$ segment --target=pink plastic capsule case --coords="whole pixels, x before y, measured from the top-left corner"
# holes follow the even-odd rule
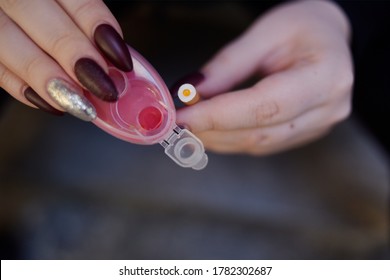
[[[155,69],[136,51],[132,48],[128,46],[133,60],[133,71],[129,72],[123,72],[113,67],[109,67],[109,74],[118,89],[119,97],[116,102],[106,102],[99,99],[89,92],[85,92],[86,96],[95,107],[97,114],[97,118],[92,122],[97,126],[108,133],[118,138],[132,143],[149,145],[159,143],[164,147],[165,153],[181,166],[186,167],[190,167],[197,170],[203,169],[207,164],[208,160],[202,142],[188,130],[178,127],[176,123],[176,111],[169,91],[165,83]]]

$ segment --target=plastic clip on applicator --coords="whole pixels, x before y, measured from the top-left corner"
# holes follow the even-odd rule
[[[97,112],[97,118],[93,121],[95,125],[112,135],[126,141],[137,144],[144,144],[149,145],[159,143],[165,148],[165,153],[178,164],[183,167],[190,167],[197,170],[203,169],[207,165],[208,159],[201,141],[193,134],[189,130],[179,128],[176,123],[176,111],[169,91],[162,79],[154,68],[135,50],[128,46],[132,55],[133,61],[133,71],[128,73],[122,72],[113,67],[109,67],[109,75],[113,80],[120,94],[117,102],[110,103],[103,101],[97,98],[89,92],[85,92],[85,94],[95,107]]]

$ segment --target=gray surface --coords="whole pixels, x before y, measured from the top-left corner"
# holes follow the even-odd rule
[[[199,172],[180,168],[165,156],[160,146],[138,146],[115,139],[92,125],[70,117],[55,118],[13,102],[0,117],[0,229],[10,228],[16,239],[20,253],[19,257],[45,259],[69,258],[106,259],[215,259],[250,258],[263,259],[342,258],[374,258],[383,256],[389,245],[389,167],[384,154],[361,127],[351,120],[338,126],[331,134],[319,141],[299,149],[268,157],[229,156],[209,154],[209,164],[206,170]],[[128,41],[151,61],[169,84],[186,72],[195,70],[220,47],[241,32],[251,20],[240,8],[225,5],[203,10],[174,5],[163,8],[149,4],[144,4],[123,12],[122,24]]]
[[[165,156],[160,146],[138,146],[115,139],[91,125],[69,117],[55,119],[14,103],[2,120],[1,137],[2,163],[8,165],[0,187],[7,192],[1,197],[9,202],[14,224],[18,225],[23,242],[23,253],[30,258],[147,258],[167,259],[198,258],[280,258],[284,259],[305,258],[368,258],[388,247],[388,170],[382,153],[364,132],[352,121],[342,124],[327,137],[303,148],[269,157],[226,156],[210,154],[210,162],[206,170],[199,172],[178,167]],[[5,125],[4,120],[24,123],[26,127],[38,127],[30,131]],[[28,139],[28,143],[17,148],[9,143],[16,138]],[[8,160],[3,150],[15,149],[12,153],[8,150]]]

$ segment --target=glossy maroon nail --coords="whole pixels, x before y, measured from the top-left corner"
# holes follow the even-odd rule
[[[94,39],[97,47],[112,64],[121,70],[127,72],[132,71],[133,65],[130,53],[124,41],[115,29],[111,26],[107,24],[102,24],[97,27],[94,34]]]
[[[178,109],[187,106],[179,99],[178,95],[178,91],[181,85],[185,84],[186,83],[193,84],[191,85],[196,86],[205,79],[205,75],[200,72],[193,72],[181,78],[174,83],[170,88],[170,92],[174,102],[176,108]]]
[[[41,110],[45,112],[49,113],[53,115],[60,116],[64,115],[64,112],[60,111],[53,107],[48,103],[41,97],[30,87],[29,87],[24,91],[24,95],[29,102],[30,102]]]
[[[84,87],[93,94],[102,100],[112,102],[118,100],[118,92],[113,81],[96,62],[91,59],[87,58],[81,58],[76,62],[74,70],[77,78]]]

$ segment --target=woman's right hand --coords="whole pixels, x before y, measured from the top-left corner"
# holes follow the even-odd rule
[[[335,125],[348,117],[351,111],[352,88],[354,79],[352,58],[349,46],[350,29],[348,19],[337,5],[330,1],[292,1],[276,7],[259,17],[245,33],[220,51],[217,55],[204,66],[201,72],[204,78],[200,80],[201,75],[196,75],[197,81],[191,82],[204,97],[203,101],[177,111],[177,122],[188,126],[200,138],[207,149],[221,153],[244,153],[258,156],[272,154],[297,147],[320,138],[330,131]],[[251,77],[259,77],[253,86],[236,91],[231,88]]]
[[[96,112],[93,106],[83,95],[83,88],[89,91],[98,97],[108,102],[116,100],[118,93],[111,79],[107,74],[108,70],[106,60],[123,71],[131,71],[133,66],[131,56],[121,35],[121,30],[118,23],[104,3],[100,0],[0,0],[0,86],[18,100],[30,106],[39,108],[50,113],[59,114],[65,111],[83,120],[90,121],[96,117]]]

